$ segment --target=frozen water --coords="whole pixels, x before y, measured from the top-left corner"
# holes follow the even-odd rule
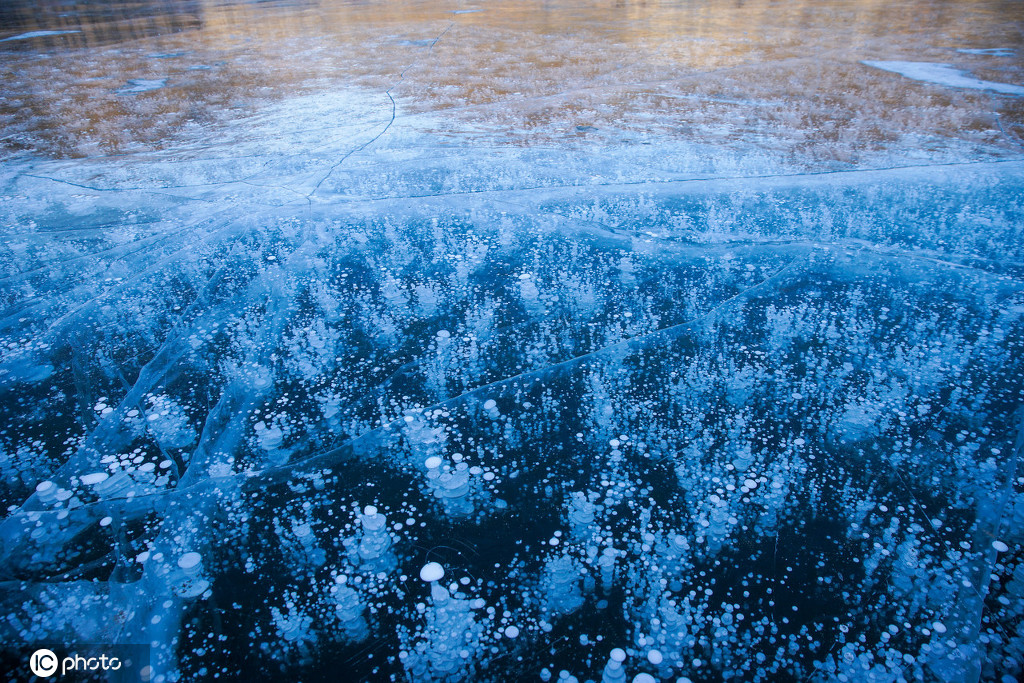
[[[964,71],[956,68],[949,64],[921,62],[895,61],[875,61],[865,60],[863,63],[869,66],[900,74],[908,78],[953,87],[986,90],[992,90],[999,93],[1015,95],[1024,95],[1024,86],[982,80],[966,75]],[[987,52],[982,52],[979,54],[994,54]]]
[[[130,79],[127,84],[118,90],[117,93],[125,94],[140,93],[158,89],[166,85],[167,79]]]
[[[35,38],[79,33],[79,30],[42,30],[38,31],[31,31],[0,39],[1,42],[24,40]]]
[[[551,2],[427,3],[105,3],[88,11],[17,1],[0,10],[5,71],[0,109],[0,306],[0,564],[4,671],[24,667],[19,648],[40,643],[151,643],[153,680],[577,681],[998,680],[1023,674],[1024,526],[1024,150],[1019,49],[1019,32],[1012,2],[881,4],[760,0],[739,4]]]
[[[1015,52],[1013,49],[1005,48],[958,48],[957,52],[965,54],[985,55],[989,56],[1008,57],[1013,56]]]

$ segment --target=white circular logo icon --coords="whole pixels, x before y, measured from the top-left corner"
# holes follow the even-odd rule
[[[58,665],[58,659],[55,653],[47,649],[39,649],[32,654],[30,660],[30,668],[33,674],[42,677],[50,677],[57,671]]]

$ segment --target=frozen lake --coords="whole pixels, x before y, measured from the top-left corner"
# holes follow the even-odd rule
[[[147,660],[109,680],[494,681],[1018,681],[1024,674],[1024,25],[1014,0],[869,2],[741,1],[250,2],[193,0],[84,4],[14,1],[0,9],[0,397],[0,676],[28,681],[27,655],[38,647],[149,645]]]

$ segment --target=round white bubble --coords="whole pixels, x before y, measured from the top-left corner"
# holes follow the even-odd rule
[[[1006,543],[997,540],[992,542],[992,547],[998,552],[1003,553],[1008,551],[1008,546]]]
[[[624,650],[620,648],[613,648],[610,653],[610,658],[617,662],[623,662],[626,658],[626,654]]]
[[[420,579],[427,582],[435,582],[440,580],[444,575],[444,569],[438,562],[429,562],[422,567],[420,571]]]
[[[663,660],[663,656],[661,652],[656,649],[651,649],[647,654],[647,658],[652,664],[657,665],[661,664]]]
[[[186,570],[194,568],[201,562],[201,555],[196,552],[187,552],[180,557],[177,563],[179,567]]]
[[[424,462],[425,466],[429,469],[435,469],[440,467],[442,463],[442,459],[437,456],[429,456]]]

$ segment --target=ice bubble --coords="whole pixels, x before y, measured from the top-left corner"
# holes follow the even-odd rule
[[[442,586],[436,580],[430,583],[431,588],[430,591],[432,600],[435,606],[442,606],[448,603],[450,595],[447,589]]]
[[[367,516],[371,517],[376,515],[378,511],[376,507],[371,505],[364,506],[363,514]]]
[[[651,649],[647,654],[647,658],[649,662],[655,665],[661,664],[663,660],[663,656],[661,652],[656,649]]]
[[[175,589],[177,594],[181,597],[188,598],[197,597],[207,591],[210,586],[210,582],[204,579],[188,579]]]
[[[424,465],[429,469],[435,469],[440,467],[442,463],[442,459],[437,456],[430,456],[425,460]]]
[[[936,633],[942,634],[946,632],[946,626],[941,622],[937,621],[932,624],[933,628]]]
[[[639,673],[633,678],[632,683],[656,683],[656,679],[649,674],[645,673]]]
[[[483,408],[486,410],[493,410],[496,406],[496,401],[493,399],[489,399],[484,403]]]
[[[99,523],[101,527],[105,527],[110,525],[112,522],[112,517],[108,516],[106,516],[101,519]]]
[[[177,563],[182,569],[189,569],[193,568],[201,562],[201,555],[196,552],[187,552],[180,557]]]
[[[998,552],[1003,553],[1008,551],[1008,546],[1004,542],[996,540],[992,542],[992,547]]]
[[[43,481],[37,485],[36,492],[41,502],[45,503],[49,503],[55,500],[59,499],[60,488],[55,485],[52,481]]]
[[[623,662],[626,658],[626,654],[624,650],[620,648],[613,648],[610,653],[610,658],[617,662]]]
[[[110,476],[106,473],[102,472],[97,472],[84,475],[80,477],[82,483],[86,485],[94,485],[104,481]]]
[[[437,332],[436,336],[441,339],[446,339],[451,337],[451,333],[447,330],[443,329]]]
[[[427,582],[435,582],[440,580],[444,575],[444,569],[438,562],[429,562],[424,565],[420,571],[420,579]]]
[[[516,638],[520,633],[520,629],[512,624],[504,629],[504,635],[509,638]]]

